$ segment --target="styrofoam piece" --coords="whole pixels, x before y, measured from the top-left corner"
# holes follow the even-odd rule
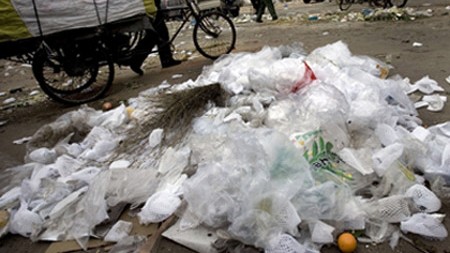
[[[113,162],[112,162],[109,167],[109,169],[125,169],[129,167],[131,163],[130,161],[126,160],[118,160]]]
[[[160,145],[161,141],[162,141],[163,135],[164,130],[160,128],[157,128],[152,131],[149,137],[149,145],[152,149],[153,148],[157,146]]]
[[[180,244],[188,248],[200,253],[218,253],[212,246],[213,244],[218,238],[214,231],[202,226],[193,229],[181,230],[180,227],[180,219],[178,221],[161,235]]]

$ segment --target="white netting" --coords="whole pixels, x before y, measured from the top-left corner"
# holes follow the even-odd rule
[[[424,186],[419,184],[416,184],[408,189],[405,194],[406,197],[410,197],[413,199],[414,205],[419,211],[425,212],[429,213],[438,211],[441,207],[441,202],[433,192],[428,189]]]
[[[370,203],[366,206],[366,210],[370,217],[392,223],[404,221],[410,217],[411,213],[409,209],[409,204],[408,199],[403,196],[395,195],[397,196],[393,196],[381,199],[375,202]]]
[[[278,237],[276,242],[274,242],[273,246],[266,249],[265,248],[265,253],[302,253],[306,252],[306,248],[295,239],[291,236],[287,234],[283,234]]]

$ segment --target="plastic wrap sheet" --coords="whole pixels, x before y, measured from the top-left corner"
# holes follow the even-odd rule
[[[46,35],[72,29],[98,26],[100,23],[111,22],[141,14],[145,14],[145,8],[142,0],[116,0],[112,1],[104,0],[82,0],[78,1],[66,0],[53,1],[49,0],[36,0],[36,6],[43,35]],[[40,36],[39,27],[36,17],[33,4],[28,0],[11,0],[18,14],[25,24],[29,31],[34,36]]]

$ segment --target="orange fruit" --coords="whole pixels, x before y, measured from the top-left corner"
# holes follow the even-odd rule
[[[338,237],[338,239],[337,243],[341,252],[346,253],[351,253],[355,251],[357,247],[357,242],[355,238],[351,233],[345,232]]]

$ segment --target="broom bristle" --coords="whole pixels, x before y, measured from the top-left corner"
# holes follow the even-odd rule
[[[164,129],[164,140],[166,144],[171,145],[175,143],[183,137],[190,128],[192,120],[202,112],[210,100],[219,106],[223,106],[226,93],[221,87],[219,83],[215,83],[208,85],[168,93],[164,93],[149,97],[149,106],[146,110],[147,113],[144,121],[140,123],[139,131],[133,131],[135,136],[129,136],[123,145],[129,149],[132,145],[136,145],[150,134],[153,129],[161,128]]]

